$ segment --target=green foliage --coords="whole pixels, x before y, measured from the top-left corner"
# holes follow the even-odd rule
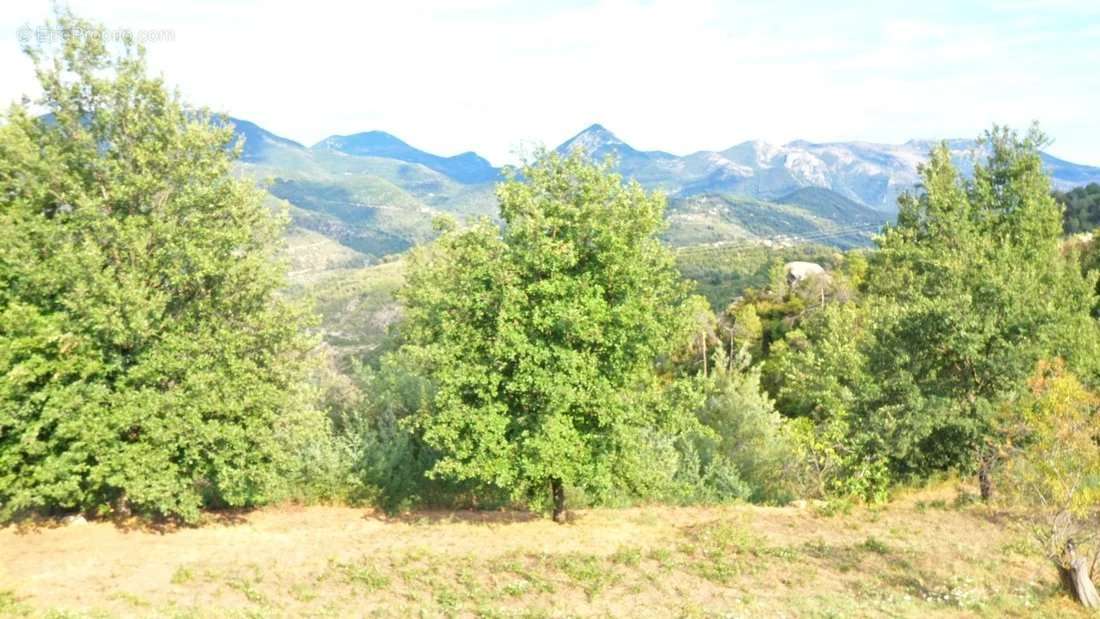
[[[66,37],[58,50],[28,49],[44,93],[39,105],[51,115],[35,119],[24,106],[12,107],[0,132],[0,423],[0,519],[40,510],[136,511],[195,520],[201,507],[254,505],[285,494],[288,481],[299,481],[320,454],[307,452],[330,439],[325,421],[309,408],[303,379],[310,342],[301,336],[306,314],[277,297],[284,271],[274,260],[282,225],[263,205],[261,192],[232,176],[231,130],[218,128],[206,112],[187,109],[156,79],[147,77],[143,52],[127,45],[118,55],[106,47],[107,37]],[[92,31],[96,27],[63,13],[54,29]]]
[[[1053,362],[1040,362],[1029,382],[1029,392],[1017,403],[1007,407],[999,420],[1006,439],[1007,459],[1004,476],[1013,492],[1014,500],[1037,511],[1036,532],[1047,556],[1069,567],[1064,555],[1067,542],[1094,543],[1091,533],[1100,517],[1100,444],[1097,440],[1100,397],[1090,391],[1072,374],[1067,371],[1060,359]]]
[[[1050,186],[1038,152],[1045,139],[1036,131],[1022,138],[1005,129],[995,129],[985,135],[989,161],[976,166],[973,182],[963,182],[952,166],[946,149],[937,149],[923,172],[926,192],[920,197],[903,201],[898,226],[888,230],[873,260],[867,290],[893,304],[876,331],[876,350],[872,357],[876,375],[892,377],[893,388],[883,406],[904,404],[895,417],[915,449],[894,461],[898,470],[921,472],[968,463],[989,432],[990,415],[996,404],[1020,390],[1038,359],[1063,356],[1072,368],[1092,375],[1096,366],[1097,325],[1088,314],[1093,305],[1094,283],[1060,252],[1060,212],[1050,195]]]
[[[881,456],[885,427],[879,423],[887,418],[864,419],[864,403],[876,400],[880,383],[872,373],[865,350],[873,344],[866,324],[873,319],[867,306],[849,303],[828,305],[822,312],[814,315],[772,348],[772,357],[764,367],[768,383],[777,399],[779,410],[797,418],[792,425],[797,455],[793,460],[798,468],[797,479],[803,496],[855,496],[870,500],[882,500],[891,480]]]
[[[435,244],[411,256],[405,289],[400,294],[407,307],[403,353],[432,379],[431,404],[413,418],[426,443],[442,455],[430,471],[433,476],[477,482],[503,490],[535,507],[546,506],[549,485],[556,481],[599,498],[620,487],[643,491],[649,484],[645,455],[651,430],[678,423],[676,412],[663,408],[653,361],[671,346],[670,337],[679,331],[677,307],[686,296],[668,253],[654,237],[661,225],[664,200],[633,183],[626,185],[604,165],[592,165],[578,155],[545,154],[523,170],[523,181],[509,180],[498,189],[504,230],[484,222],[465,230],[446,230]]]
[[[861,278],[864,295],[849,305],[830,309],[787,334],[769,362],[766,381],[784,412],[809,419],[821,441],[811,442],[843,479],[854,479],[857,469],[875,481],[927,476],[934,471],[957,467],[969,469],[994,435],[993,414],[1000,403],[1015,398],[1038,359],[1060,356],[1075,370],[1094,377],[1097,363],[1097,323],[1088,315],[1094,304],[1094,277],[1083,276],[1078,264],[1061,253],[1060,210],[1053,200],[1038,150],[1044,139],[1036,131],[1023,138],[1005,129],[995,129],[984,136],[989,157],[976,166],[973,181],[964,181],[953,166],[946,146],[938,147],[922,171],[925,190],[918,196],[903,197],[897,225],[887,229]]]
[[[790,500],[796,485],[794,466],[797,446],[789,423],[779,415],[770,399],[760,389],[759,369],[743,370],[739,367],[729,371],[720,367],[712,376],[697,379],[704,394],[695,412],[702,430],[689,433],[680,442],[681,462],[677,476],[679,499],[688,502],[710,502],[737,499],[776,503]]]
[[[388,512],[401,512],[415,507],[470,506],[490,507],[502,503],[501,498],[480,488],[477,484],[430,478],[427,474],[439,460],[440,452],[424,442],[421,432],[407,423],[415,414],[429,406],[434,388],[430,379],[409,356],[389,353],[381,358],[377,368],[366,366],[355,371],[365,399],[337,418],[337,427],[341,435],[354,445],[354,469],[364,484],[366,493],[379,507]]]
[[[836,250],[818,245],[807,244],[786,248],[771,248],[763,246],[741,246],[717,247],[699,246],[684,248],[675,253],[677,267],[683,276],[695,282],[699,293],[706,297],[716,312],[722,311],[739,296],[750,291],[768,288],[772,283],[773,272],[777,270],[781,273],[783,263],[794,261],[807,261],[817,263],[828,269],[835,267]]]
[[[1029,392],[1015,405],[1008,407],[1002,423],[1009,438],[1010,460],[1008,466],[1008,477],[1017,486],[1019,498],[1053,512],[1052,516],[1065,511],[1077,518],[1092,518],[1100,508],[1100,445],[1097,441],[1100,397],[1090,391],[1073,375],[1066,370],[1063,362],[1057,360],[1053,362],[1041,362],[1029,382]]]
[[[1084,187],[1077,187],[1067,192],[1055,192],[1055,199],[1064,207],[1063,226],[1066,233],[1070,234],[1090,232],[1100,226],[1100,184],[1092,183]]]

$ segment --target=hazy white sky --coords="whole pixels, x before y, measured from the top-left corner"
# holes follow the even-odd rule
[[[1036,119],[1056,141],[1049,151],[1074,162],[1100,165],[1100,1],[1012,0],[1005,2],[938,1],[820,2],[594,1],[507,2],[495,0],[442,0],[430,2],[232,1],[69,0],[73,10],[113,28],[172,31],[172,40],[147,43],[151,63],[191,101],[255,122],[276,133],[311,145],[326,136],[381,128],[420,148],[445,155],[473,149],[498,164],[511,160],[515,148],[532,143],[555,145],[593,122],[600,122],[635,147],[685,153],[702,149],[722,149],[751,138],[783,143],[794,139],[902,142],[910,138],[971,137],[994,122],[1023,126]],[[19,52],[19,27],[40,25],[51,12],[47,0],[27,0],[6,5],[0,19],[0,101],[35,92],[31,65]]]

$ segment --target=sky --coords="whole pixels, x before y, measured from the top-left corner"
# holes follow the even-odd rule
[[[901,142],[914,138],[974,137],[996,122],[1023,128],[1036,120],[1055,141],[1047,151],[1072,162],[1100,165],[1100,2],[1094,0],[919,1],[837,2],[654,0],[644,2],[555,0],[545,1],[456,0],[372,2],[221,0],[69,0],[75,13],[145,38],[150,65],[192,103],[252,121],[277,134],[311,145],[330,135],[383,129],[426,151],[447,155],[474,149],[495,164],[509,163],[535,144],[555,145],[598,121],[635,148],[683,153],[723,149],[752,138],[781,144],[791,140]],[[20,51],[20,37],[35,35],[52,12],[48,0],[26,0],[6,6],[0,17],[0,103],[36,93],[31,63]]]

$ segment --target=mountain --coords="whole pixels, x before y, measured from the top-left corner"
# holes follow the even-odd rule
[[[461,183],[472,184],[495,181],[500,177],[500,170],[494,167],[486,160],[473,152],[467,152],[451,157],[442,157],[419,150],[390,134],[382,131],[371,131],[344,136],[336,135],[327,138],[313,147],[314,150],[326,149],[355,156],[387,158],[412,163],[416,163],[441,173]]]
[[[433,237],[432,220],[443,213],[461,219],[496,214],[494,183],[500,171],[472,152],[452,157],[440,157],[415,149],[392,135],[377,131],[347,136],[333,136],[310,148],[268,131],[251,122],[230,117],[237,136],[245,141],[238,167],[240,173],[259,179],[275,202],[287,203],[293,226],[291,233],[305,239],[305,231],[317,233],[356,253],[361,262],[375,261],[387,255],[400,253]],[[294,260],[309,261],[309,247],[332,253],[316,244],[305,244]]]
[[[654,185],[672,171],[661,169],[661,162],[673,162],[678,158],[674,155],[661,151],[638,151],[624,142],[600,124],[593,124],[564,142],[554,150],[560,154],[566,154],[579,149],[594,160],[601,161],[610,156],[615,157],[619,171],[626,176],[634,178],[643,184]]]
[[[674,198],[670,201],[666,216],[669,224],[662,237],[669,245],[681,247],[735,243],[739,245],[756,243],[764,240],[786,244],[813,242],[844,248],[869,245],[873,236],[890,218],[888,214],[861,206],[825,188],[806,188],[774,201],[767,201],[751,197],[726,194],[705,194]]]
[[[297,150],[305,150],[304,146],[292,140],[277,135],[264,129],[252,122],[235,118],[227,118],[228,123],[234,125],[234,132],[238,138],[243,138],[243,149],[241,155],[241,160],[247,162],[260,162],[271,158],[274,152],[284,149]]]
[[[621,174],[669,195],[667,242],[678,245],[770,240],[804,241],[817,240],[840,246],[867,244],[872,233],[895,215],[897,195],[915,188],[919,181],[917,168],[937,142],[917,139],[898,145],[857,142],[816,143],[796,141],[781,145],[750,140],[719,151],[700,151],[684,155],[636,149],[601,124],[593,124],[556,147],[559,154],[581,149],[595,159],[614,156]],[[500,179],[500,170],[472,151],[448,158],[423,151],[382,130],[330,137],[309,148],[241,119],[230,119],[245,142],[239,168],[243,173],[265,181],[270,195],[289,203],[292,220],[298,228],[318,233],[357,253],[366,261],[375,261],[433,238],[432,218],[445,213],[462,221],[483,216],[496,217],[495,183]],[[1042,154],[1058,189],[1100,182],[1100,169],[1068,162]],[[974,141],[952,139],[947,143],[957,164],[965,174],[973,170]]]
[[[871,209],[828,189],[812,186],[798,189],[775,200],[777,203],[801,207],[813,215],[839,222],[844,222],[856,225],[867,223],[882,223],[886,218],[882,212]]]
[[[802,188],[812,187],[823,188],[866,207],[888,213],[896,212],[897,196],[912,189],[919,183],[917,166],[925,160],[936,141],[914,140],[898,145],[857,142],[818,143],[799,141],[776,145],[760,141],[744,142],[722,151],[700,151],[680,157],[661,151],[638,151],[600,125],[594,125],[557,147],[559,152],[567,152],[577,147],[601,157],[608,153],[618,153],[621,173],[648,186],[661,189],[677,197],[700,195],[741,195],[776,202]],[[1042,153],[1056,189],[1064,189],[1100,181],[1100,168],[1070,163]],[[972,170],[975,141],[955,139],[947,141],[957,165],[965,172]]]
[[[444,214],[462,221],[497,216],[495,188],[502,171],[471,151],[447,158],[420,150],[382,130],[330,137],[310,147],[277,135],[249,121],[231,118],[237,136],[245,141],[237,172],[261,180],[272,208],[285,208],[292,219],[284,255],[290,266],[291,293],[314,296],[325,320],[321,327],[326,343],[343,354],[374,349],[400,311],[391,294],[402,280],[402,262],[388,259],[434,237],[433,218]],[[596,160],[614,155],[621,174],[669,195],[664,242],[681,249],[676,255],[713,301],[729,292],[731,274],[714,268],[717,263],[742,262],[752,253],[761,266],[752,277],[766,279],[771,252],[816,252],[810,259],[833,248],[866,246],[883,224],[894,217],[897,194],[913,188],[919,180],[916,170],[935,143],[915,140],[898,146],[858,142],[818,144],[802,141],[774,145],[759,141],[744,142],[721,151],[701,151],[681,156],[663,151],[639,151],[600,124],[592,124],[556,148],[561,154],[581,149]],[[1100,181],[1100,170],[1042,155],[1059,189]],[[972,172],[971,141],[954,139],[948,145],[964,173]]]

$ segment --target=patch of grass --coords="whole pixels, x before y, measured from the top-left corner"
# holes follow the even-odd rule
[[[936,500],[924,501],[918,500],[915,504],[917,511],[922,513],[930,509],[943,510],[947,509],[947,502],[942,499],[934,499]]]
[[[955,509],[963,509],[972,505],[980,504],[980,495],[961,489],[960,489],[953,502],[952,505]]]
[[[226,585],[244,595],[247,600],[255,604],[265,605],[269,603],[266,596],[256,588],[256,582],[248,579],[239,577],[228,580]]]
[[[639,548],[632,546],[620,546],[615,553],[611,555],[610,560],[614,563],[629,567],[635,567],[639,565],[643,554]]]
[[[1014,554],[1023,557],[1032,557],[1040,555],[1037,545],[1031,538],[1025,536],[1021,536],[1001,545],[999,550],[1002,555],[1010,555]]]
[[[953,576],[946,581],[921,585],[916,592],[924,601],[965,610],[981,610],[987,601],[989,596],[988,590],[972,578],[964,576]]]
[[[692,572],[709,581],[723,585],[728,584],[738,577],[748,572],[748,565],[735,558],[717,556],[700,558],[691,564]]]
[[[866,540],[859,545],[859,548],[866,551],[881,555],[888,555],[891,551],[888,545],[885,543],[870,535]]]
[[[737,523],[726,521],[717,521],[694,528],[689,535],[689,539],[693,542],[696,549],[706,556],[722,555],[732,553],[738,554],[752,551],[763,547],[762,541],[747,528]]]
[[[833,517],[850,514],[856,503],[851,498],[845,497],[832,497],[814,507],[815,511],[819,516],[828,517]]]
[[[841,573],[848,573],[859,568],[861,564],[862,544],[853,546],[834,545],[826,544],[823,540],[819,539],[805,543],[800,550],[809,557],[818,559]]]
[[[390,583],[390,577],[383,571],[374,565],[366,562],[344,562],[330,561],[330,569],[341,577],[346,584],[368,592],[373,592],[386,588]]]
[[[289,588],[290,595],[296,600],[303,603],[308,603],[318,599],[318,594],[315,586],[305,583],[296,583]]]
[[[135,608],[148,608],[151,606],[150,602],[139,596],[128,592],[119,591],[112,594],[112,598],[128,603],[131,606]]]
[[[611,584],[618,581],[619,577],[612,567],[601,558],[593,555],[575,554],[568,554],[557,557],[553,560],[553,565],[581,586],[588,596],[592,597]]]
[[[661,568],[667,570],[672,569],[675,565],[674,553],[669,548],[654,548],[647,553],[647,557],[651,560],[656,562]]]
[[[195,577],[194,572],[189,568],[185,566],[179,566],[173,573],[170,579],[171,584],[182,585],[193,581]]]
[[[26,617],[31,615],[32,609],[20,602],[14,591],[8,590],[0,590],[0,616],[9,617]]]
[[[459,593],[449,587],[443,586],[436,586],[433,591],[433,596],[436,603],[445,610],[454,610],[458,608],[460,601]]]
[[[529,567],[527,563],[534,562],[538,567],[542,567],[546,560],[540,557],[525,557],[512,555],[501,558],[490,563],[489,570],[496,573],[510,573],[525,581],[531,591],[543,593],[552,593],[557,590],[552,582]],[[513,586],[510,591],[518,591]]]

